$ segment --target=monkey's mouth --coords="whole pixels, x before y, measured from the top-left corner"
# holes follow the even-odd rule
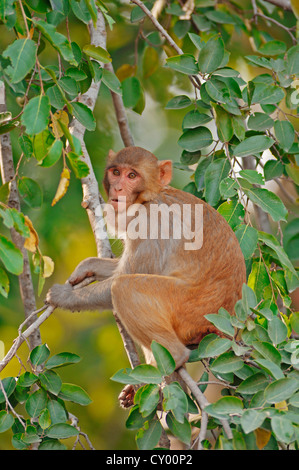
[[[127,198],[122,196],[122,197],[115,198],[111,198],[109,201],[113,208],[119,210],[117,211],[126,210],[127,206],[126,199]]]

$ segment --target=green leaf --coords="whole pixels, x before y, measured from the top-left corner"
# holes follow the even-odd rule
[[[35,418],[38,417],[47,404],[47,400],[48,400],[46,391],[42,389],[40,389],[31,394],[25,404],[25,408],[27,412],[31,418]]]
[[[252,375],[247,378],[238,386],[237,391],[237,392],[245,395],[247,394],[252,395],[256,393],[265,389],[269,382],[264,374],[264,373],[259,372],[253,375]]]
[[[194,152],[203,148],[207,147],[213,143],[213,137],[210,130],[205,127],[201,126],[193,129],[189,129],[183,133],[183,135],[179,138],[178,143],[181,147],[190,152]]]
[[[251,155],[257,154],[266,150],[271,147],[275,140],[267,136],[259,135],[255,135],[257,136],[252,136],[247,138],[236,146],[233,150],[233,155],[240,157],[245,157]]]
[[[232,345],[232,344],[231,340],[224,338],[216,338],[207,345],[205,352],[206,357],[214,357],[219,355],[227,351]]]
[[[298,389],[298,383],[296,379],[290,378],[281,378],[269,384],[266,388],[264,392],[265,399],[269,403],[278,403],[291,397]]]
[[[251,432],[260,427],[263,423],[266,417],[266,413],[261,410],[260,410],[249,409],[245,410],[241,417],[241,425],[245,433],[247,434]]]
[[[192,103],[191,99],[188,96],[184,95],[178,95],[180,96],[176,96],[173,98],[166,104],[165,109],[181,109],[190,106]]]
[[[59,423],[67,421],[68,417],[67,413],[63,405],[57,401],[53,399],[49,399],[48,401],[47,408],[50,414],[51,422],[53,424]]]
[[[211,117],[206,114],[202,113],[197,110],[193,110],[189,112],[188,112],[184,117],[182,125],[183,130],[188,129],[192,129],[203,125],[211,121],[212,119]]]
[[[92,20],[90,12],[88,8],[88,3],[83,0],[78,1],[76,0],[71,0],[70,3],[72,9],[75,16],[81,21],[86,24],[87,24]]]
[[[115,74],[108,70],[104,69],[103,68],[102,75],[102,82],[111,90],[115,93],[122,95],[122,91],[121,84],[119,80]]]
[[[57,439],[53,439],[47,438],[47,440],[42,441],[38,448],[38,450],[51,450],[49,451],[57,450],[61,451],[62,450],[67,450],[67,447],[63,444]]]
[[[51,420],[49,411],[47,410],[49,409],[44,409],[41,413],[38,420],[39,424],[43,430],[48,428],[51,424]]]
[[[230,336],[234,336],[235,332],[234,328],[231,324],[230,319],[223,316],[219,314],[208,314],[203,316],[214,325],[217,329],[226,334]]]
[[[80,160],[80,158],[77,154],[73,152],[68,152],[67,156],[71,164],[71,166],[75,174],[76,178],[80,179],[84,178],[89,175],[90,170],[88,165],[84,161]]]
[[[288,75],[295,75],[299,73],[299,46],[297,45],[290,48],[287,53],[287,71]]]
[[[130,409],[129,415],[126,421],[126,428],[132,430],[139,430],[144,424],[148,419],[148,417],[144,418],[141,414],[139,410],[139,405],[136,405]]]
[[[241,399],[237,397],[229,396],[228,396],[220,398],[216,403],[207,406],[206,405],[205,410],[207,413],[213,415],[214,413],[216,417],[220,415],[238,414],[242,412],[243,410],[243,403]]]
[[[138,366],[133,369],[130,375],[133,379],[139,380],[139,383],[150,383],[157,384],[161,383],[162,379],[161,373],[153,366],[148,364],[143,364]]]
[[[264,179],[262,174],[255,170],[252,170],[248,169],[246,170],[242,170],[239,172],[240,176],[250,183],[254,184],[258,184],[263,185],[264,183]]]
[[[216,114],[216,121],[217,131],[219,139],[223,142],[229,142],[231,138],[232,138],[234,133],[232,119],[230,114],[224,110],[221,106],[215,105],[214,107]],[[208,82],[207,85],[208,87]],[[228,100],[224,101],[225,102]]]
[[[25,107],[21,119],[22,124],[26,127],[26,132],[30,135],[38,134],[42,131],[47,128],[49,121],[50,106],[49,97],[44,95],[40,95],[31,99]]]
[[[275,317],[269,322],[268,327],[268,333],[271,339],[275,345],[277,345],[284,341],[286,339],[288,332],[287,326],[277,317]]]
[[[185,416],[184,418],[184,422],[182,423],[178,422],[175,418],[171,412],[169,412],[166,417],[166,422],[169,428],[173,435],[179,439],[179,441],[180,441],[187,445],[190,444],[191,436],[191,426],[187,418]]]
[[[155,341],[153,341],[151,345],[151,348],[159,370],[163,376],[167,376],[173,373],[175,369],[175,362],[173,358],[167,349]]]
[[[163,411],[169,411],[171,410],[176,420],[181,423],[184,423],[185,418],[185,414],[188,410],[188,402],[187,397],[185,393],[177,382],[173,382],[163,388]]]
[[[58,423],[49,427],[47,431],[46,430],[46,435],[51,438],[62,439],[73,437],[78,435],[79,431],[73,426],[66,423]]]
[[[95,130],[96,124],[96,122],[92,112],[90,108],[86,105],[82,103],[78,102],[73,102],[72,105],[73,112],[75,117],[87,130],[91,131]]]
[[[181,55],[180,55],[169,57],[166,60],[167,65],[174,70],[188,75],[193,75],[198,73],[198,66],[196,62],[194,57],[190,54],[183,54]]]
[[[238,182],[235,179],[228,177],[226,178],[225,178],[220,182],[219,189],[221,196],[225,198],[230,198],[235,196],[236,192],[239,188]]]
[[[91,399],[85,390],[84,390],[79,386],[67,383],[63,383],[65,384],[62,384],[61,389],[59,394],[59,398],[76,403],[77,403],[84,406],[89,405],[92,401]]]
[[[31,71],[34,66],[36,59],[36,43],[32,39],[27,38],[23,39],[18,39],[8,46],[6,50],[3,53],[3,57],[11,59],[12,66],[8,66],[5,70],[10,77],[12,83],[18,83]]]
[[[275,55],[282,54],[285,52],[287,47],[285,42],[280,41],[276,40],[271,40],[264,44],[259,47],[258,52],[259,52],[265,55],[271,56]]]
[[[55,355],[50,358],[45,365],[46,370],[47,369],[51,369],[77,363],[81,361],[81,357],[76,354],[68,352],[63,352],[56,355]]]
[[[132,369],[128,368],[124,369],[121,369],[114,374],[111,378],[112,381],[114,381],[125,384],[136,384],[136,385],[141,383],[139,379],[132,377],[131,372],[132,374]]]
[[[72,65],[78,66],[78,64],[74,56],[71,45],[67,39],[63,34],[56,32],[55,26],[48,23],[40,19],[38,20],[32,19],[33,24],[40,30],[42,34],[58,52],[62,55],[64,59]]]
[[[55,395],[59,395],[57,394],[61,391],[62,382],[58,374],[51,370],[49,370],[39,374],[39,379],[44,388]]]
[[[295,131],[293,126],[291,122],[287,121],[281,121],[277,120],[274,125],[274,132],[279,144],[283,149],[283,150],[287,152],[291,147],[294,141],[295,137]]]
[[[102,47],[89,44],[83,47],[83,52],[90,57],[103,63],[110,63],[112,60],[109,53],[104,49]]]
[[[218,337],[216,334],[212,333],[207,335],[200,341],[198,348],[196,349],[198,350],[192,350],[189,357],[189,362],[195,362],[205,357],[205,352],[207,347],[209,343]]]
[[[277,440],[281,441],[287,444],[291,443],[295,438],[295,428],[292,424],[290,418],[289,420],[287,416],[284,415],[280,416],[274,416],[271,420],[271,425],[272,429],[276,436]]]
[[[63,142],[60,140],[55,140],[53,143],[44,159],[39,163],[40,166],[48,168],[49,167],[53,166],[60,158],[62,153],[63,147]]]
[[[122,81],[121,87],[122,85],[123,100],[125,107],[130,108],[134,108],[142,97],[142,90],[140,82],[138,78],[136,77],[129,77]]]
[[[208,167],[205,173],[204,179],[205,183],[205,198],[208,203],[213,206],[217,204],[221,197],[219,187],[221,181],[228,176],[230,169],[230,164],[228,160],[222,158],[213,161]]]
[[[236,371],[242,368],[244,364],[242,359],[234,354],[232,351],[221,354],[218,358],[217,357],[214,361],[211,367],[211,370],[215,373],[228,373]]]
[[[22,199],[29,207],[34,208],[40,208],[42,204],[43,200],[43,196],[42,191],[38,183],[32,179],[27,177],[21,177],[18,181],[18,188],[20,195]]]
[[[251,201],[256,204],[260,207],[266,212],[270,214],[274,221],[286,220],[286,217],[288,213],[286,208],[280,198],[274,193],[266,189],[262,188],[256,188],[254,187],[249,189],[243,188],[244,193],[248,196]]]
[[[280,367],[276,364],[270,360],[261,358],[257,359],[255,359],[255,362],[265,371],[276,379],[280,379],[284,377],[284,375]]]
[[[205,12],[205,16],[211,21],[216,23],[225,24],[235,24],[236,22],[233,17],[229,14],[221,10],[208,10]]]
[[[139,401],[139,410],[143,417],[146,417],[150,415],[156,409],[160,399],[160,390],[158,385],[154,384],[149,384],[145,386],[141,394]]]
[[[288,257],[283,248],[279,243],[277,239],[271,234],[265,233],[267,232],[261,232],[260,230],[259,235],[259,240],[274,250],[279,260],[283,267],[285,267],[288,269],[298,278],[298,277],[297,273]]]
[[[198,66],[201,73],[210,73],[216,70],[221,64],[223,60],[224,56],[224,45],[222,40],[219,36],[215,36],[210,38],[207,43],[203,45],[203,46],[200,50],[198,58]]]
[[[12,242],[2,235],[0,235],[0,257],[6,269],[13,274],[18,275],[22,273],[23,269],[23,256],[21,252]]]
[[[245,210],[242,204],[239,203],[237,198],[234,198],[229,201],[227,201],[223,203],[219,206],[217,210],[225,219],[233,229],[240,224],[243,220],[245,214]]]
[[[136,436],[136,441],[137,445],[140,450],[150,450],[154,448],[158,443],[161,436],[162,431],[162,427],[159,420],[155,419],[145,424],[145,428],[139,431]]]
[[[18,385],[22,387],[32,387],[30,386],[37,382],[38,378],[38,376],[30,372],[27,371],[21,375],[20,376],[18,380]]]
[[[6,396],[8,399],[14,391],[16,386],[16,381],[14,377],[7,377],[3,379],[2,380],[2,385],[4,389],[5,393],[5,396],[4,394],[2,390],[2,386],[0,389],[0,403],[5,403],[6,401]]]
[[[46,344],[36,346],[31,352],[30,355],[30,360],[33,366],[37,366],[43,364],[48,358],[50,354],[50,350],[48,348]]]
[[[11,428],[14,423],[14,419],[12,415],[8,413],[4,410],[0,411],[0,433],[4,432]]]
[[[258,103],[262,105],[271,104],[276,104],[280,102],[285,96],[283,89],[279,86],[272,85],[268,85],[264,83],[255,83],[251,103]]]
[[[264,113],[258,112],[256,112],[249,117],[248,122],[248,128],[257,131],[264,131],[264,130],[272,128],[274,124],[274,120],[271,117]]]
[[[235,234],[238,240],[245,260],[250,259],[254,252],[257,246],[258,237],[258,233],[256,229],[248,225],[243,224],[240,228],[235,231]]]
[[[284,166],[281,162],[280,160],[269,160],[265,163],[264,168],[264,176],[266,181],[268,181],[281,176],[283,172]]]

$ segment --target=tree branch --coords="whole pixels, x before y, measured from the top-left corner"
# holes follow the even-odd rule
[[[134,141],[128,123],[127,115],[125,109],[122,98],[120,95],[110,90],[115,110],[115,112],[120,132],[123,142],[126,147],[134,145]],[[109,63],[104,65],[104,68],[113,73],[115,72],[111,63]]]
[[[84,156],[84,161],[88,166],[90,171],[87,177],[81,180],[83,193],[83,200],[82,205],[87,211],[91,227],[93,231],[96,243],[98,257],[113,257],[113,256],[104,223],[102,208],[103,200],[98,189],[98,183],[95,176],[90,158],[84,140],[85,129],[75,118],[71,128],[72,134],[76,136],[80,140]],[[124,108],[121,98],[112,94],[114,104],[121,133],[125,145],[133,145],[133,140],[130,133]],[[106,33],[104,17],[100,11],[98,11],[98,18],[96,28],[90,21],[89,28],[91,44],[106,49]],[[140,363],[135,345],[129,334],[127,332],[114,311],[113,313],[131,365],[135,366]],[[92,111],[95,106],[101,82],[95,83],[93,82],[89,90],[81,96],[80,101],[87,105]],[[113,71],[112,65],[107,70]]]
[[[12,241],[22,253],[23,257],[23,270],[19,277],[19,286],[24,309],[25,318],[28,318],[32,311],[36,310],[35,296],[27,251],[24,247],[24,238],[12,227],[10,231],[11,233]],[[1,175],[3,184],[10,183],[10,188],[8,204],[9,207],[14,208],[20,211],[21,209],[15,174],[12,150],[10,135],[9,133],[1,135],[0,143],[0,163]],[[4,112],[7,111],[6,103],[5,88],[4,82],[0,81],[0,112]],[[32,349],[41,343],[40,333],[37,328],[29,339],[30,348]],[[30,321],[33,322],[36,320],[36,316],[30,317]]]
[[[292,8],[290,0],[264,0],[267,2],[284,9],[292,11]]]
[[[203,426],[206,426],[206,422],[207,416],[205,416],[206,412],[204,410],[205,407],[210,404],[206,397],[201,391],[194,380],[192,378],[184,367],[180,367],[177,371],[179,375],[186,385],[190,390],[194,397],[200,408],[202,413],[202,417],[204,420]],[[233,438],[233,436],[229,424],[227,420],[223,419],[224,420],[220,420],[224,430],[229,440]],[[201,440],[203,440],[204,436],[203,437],[204,431],[200,434],[201,436]]]

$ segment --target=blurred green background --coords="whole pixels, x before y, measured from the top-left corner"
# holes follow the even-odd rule
[[[73,313],[57,310],[41,327],[42,342],[47,343],[52,355],[64,351],[68,351],[81,355],[82,361],[78,364],[66,367],[60,370],[63,382],[74,383],[83,387],[93,399],[93,403],[86,407],[70,404],[68,409],[78,417],[81,430],[87,433],[95,449],[135,449],[134,433],[126,430],[125,423],[128,413],[119,407],[117,397],[123,387],[109,379],[120,368],[130,366],[111,312],[91,312]],[[112,16],[116,22],[110,32],[108,28],[107,48],[112,57],[115,72],[122,64],[135,64],[135,48],[138,47],[138,75],[144,87],[146,104],[142,116],[128,109],[128,119],[135,143],[155,153],[158,158],[179,162],[181,153],[177,141],[181,134],[182,117],[191,109],[175,110],[164,110],[166,104],[174,95],[187,94],[194,97],[188,78],[182,74],[176,74],[163,66],[165,55],[160,53],[160,66],[148,77],[144,77],[143,66],[144,41],[140,40],[136,43],[139,25],[123,19],[128,16],[132,7],[126,2],[107,2]],[[53,283],[64,283],[79,262],[89,256],[96,256],[96,250],[93,236],[85,210],[81,207],[82,195],[81,183],[72,175],[68,192],[55,206],[51,207],[62,169],[62,161],[49,169],[40,168],[34,160],[21,162],[19,176],[31,176],[38,182],[44,194],[41,210],[34,210],[23,206],[23,210],[31,219],[39,235],[42,253],[51,257],[55,263],[55,271],[51,278],[47,279],[42,294],[37,300],[38,307],[42,306],[47,291]],[[103,196],[102,179],[106,156],[110,148],[116,151],[123,147],[115,117],[110,91],[102,83],[94,115],[97,122],[96,131],[85,133],[85,140]],[[8,299],[0,298],[0,340],[4,342],[6,352],[17,335],[17,328],[24,319],[17,278],[10,274],[11,287]],[[249,69],[242,57],[252,52],[248,38],[235,32],[227,46],[231,52],[230,65],[236,67],[247,80],[257,72]],[[87,28],[75,18],[71,16],[70,27],[71,38],[82,47],[89,42]],[[190,180],[190,173],[175,169],[173,185],[182,189]],[[2,52],[14,38],[14,34],[0,24],[0,48]],[[56,63],[56,51],[47,45],[41,56],[42,65]],[[15,358],[4,370],[1,377],[16,376],[20,369],[20,362]],[[8,91],[8,108],[14,116],[21,111],[14,96]],[[0,435],[0,449],[11,449],[11,435],[9,431]],[[17,141],[18,131],[11,132],[15,161],[19,160],[20,152]],[[28,347],[24,343],[18,354],[25,365],[28,355]],[[185,52],[193,46],[187,37],[184,43],[176,39]],[[120,251],[120,243],[114,240],[112,244],[115,253]],[[151,30],[152,26],[147,21],[144,30]],[[65,25],[61,24],[58,30],[65,33]],[[37,275],[32,276],[37,291]]]

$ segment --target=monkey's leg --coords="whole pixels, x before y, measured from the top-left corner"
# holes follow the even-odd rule
[[[84,278],[94,276],[97,280],[101,281],[108,278],[112,276],[118,267],[119,259],[115,258],[114,259],[90,257],[80,262],[74,271],[68,279],[70,284],[74,285],[80,283]]]
[[[164,276],[137,274],[131,275],[121,275],[114,278],[111,288],[113,306],[130,335],[144,347],[150,350],[153,339],[167,348],[172,355],[176,363],[176,369],[184,364],[189,357],[190,351],[179,339],[172,326],[172,318],[177,310],[184,307],[179,305],[174,305],[172,299],[177,298],[179,289],[184,289],[185,284],[178,279]]]
[[[103,309],[112,309],[111,291],[112,277],[101,282],[94,283],[84,287],[75,289],[69,284],[60,285],[56,284],[52,286],[47,295],[46,300],[50,305],[64,309],[74,311]]]

